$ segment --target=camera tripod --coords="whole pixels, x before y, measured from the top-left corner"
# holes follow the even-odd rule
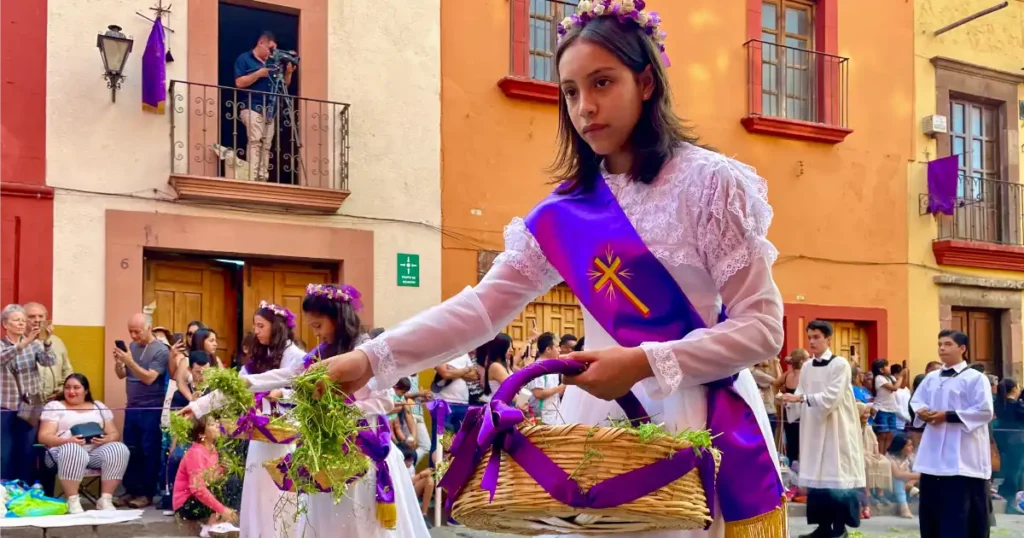
[[[302,155],[303,144],[294,109],[294,97],[290,95],[282,74],[283,66],[279,63],[277,68],[270,73],[272,95],[280,98],[283,105],[283,112],[291,127],[292,137],[295,143],[295,149],[292,153],[293,161],[293,171],[301,175],[301,185],[307,185],[306,168]],[[277,142],[280,144],[280,135]],[[280,152],[277,157],[280,159]]]

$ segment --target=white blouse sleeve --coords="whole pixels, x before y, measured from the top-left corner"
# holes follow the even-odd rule
[[[291,385],[293,379],[304,371],[303,360],[306,354],[295,345],[291,344],[284,351],[280,368],[267,371],[260,374],[246,374],[244,378],[250,382],[250,391],[257,393],[280,389]]]
[[[704,268],[712,278],[727,309],[728,320],[708,328],[695,330],[677,341],[644,343],[640,346],[646,353],[655,376],[644,381],[645,388],[651,397],[662,398],[678,387],[691,387],[725,378],[778,354],[783,344],[782,303],[781,295],[772,278],[771,267],[777,256],[777,249],[765,238],[772,218],[772,210],[767,201],[766,183],[753,169],[729,159],[717,158],[701,164],[708,168],[682,192],[687,201],[679,207],[688,214],[682,222],[688,222],[694,230],[693,240]]]
[[[381,386],[392,387],[400,377],[439,365],[452,357],[490,341],[521,312],[526,305],[562,280],[558,273],[549,263],[522,219],[516,218],[505,229],[506,250],[495,261],[494,265],[477,286],[466,289],[439,305],[431,308],[388,330],[380,336],[357,348],[366,353]]]
[[[365,416],[386,415],[392,412],[394,408],[393,389],[389,388],[381,390],[377,378],[372,378],[369,383],[354,394],[356,400],[353,405],[362,412]]]
[[[40,415],[40,420],[46,422],[53,422],[59,424],[64,414],[66,408],[62,401],[50,401],[44,406]]]

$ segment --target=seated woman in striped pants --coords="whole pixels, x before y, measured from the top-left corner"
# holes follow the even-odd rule
[[[47,448],[46,466],[55,467],[67,500],[68,512],[74,514],[83,512],[79,496],[79,487],[87,469],[101,469],[101,497],[95,507],[100,510],[115,510],[111,496],[119,485],[127,468],[129,459],[129,449],[120,441],[121,435],[116,426],[112,412],[102,402],[93,400],[88,380],[84,375],[75,373],[67,377],[63,386],[63,392],[45,406],[42,413],[38,441]],[[87,439],[80,435],[74,435],[71,430],[77,426],[81,427],[77,431],[87,430],[103,431],[102,435]]]

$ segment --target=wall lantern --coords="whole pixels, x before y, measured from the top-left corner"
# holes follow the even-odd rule
[[[116,91],[121,88],[121,82],[126,77],[122,74],[133,45],[133,39],[127,37],[121,32],[122,28],[116,25],[109,25],[106,33],[97,35],[97,44],[103,61],[105,73],[104,77],[107,81],[107,87],[111,90],[112,102],[116,102]]]

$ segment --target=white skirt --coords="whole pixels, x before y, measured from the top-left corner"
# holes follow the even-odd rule
[[[395,502],[398,514],[396,529],[392,530],[382,528],[377,521],[375,496],[376,480],[375,472],[371,471],[350,486],[338,504],[334,504],[332,493],[321,493],[304,496],[307,511],[299,519],[297,536],[315,537],[338,536],[368,538],[430,538],[411,479],[407,471],[402,454],[393,443],[386,459],[395,491]]]
[[[294,493],[280,491],[274,483],[270,475],[263,466],[264,462],[285,456],[294,449],[294,445],[282,445],[253,440],[249,442],[243,485],[241,508],[239,513],[241,538],[291,538],[301,536],[296,531],[298,526],[294,518],[297,506],[297,499]]]

